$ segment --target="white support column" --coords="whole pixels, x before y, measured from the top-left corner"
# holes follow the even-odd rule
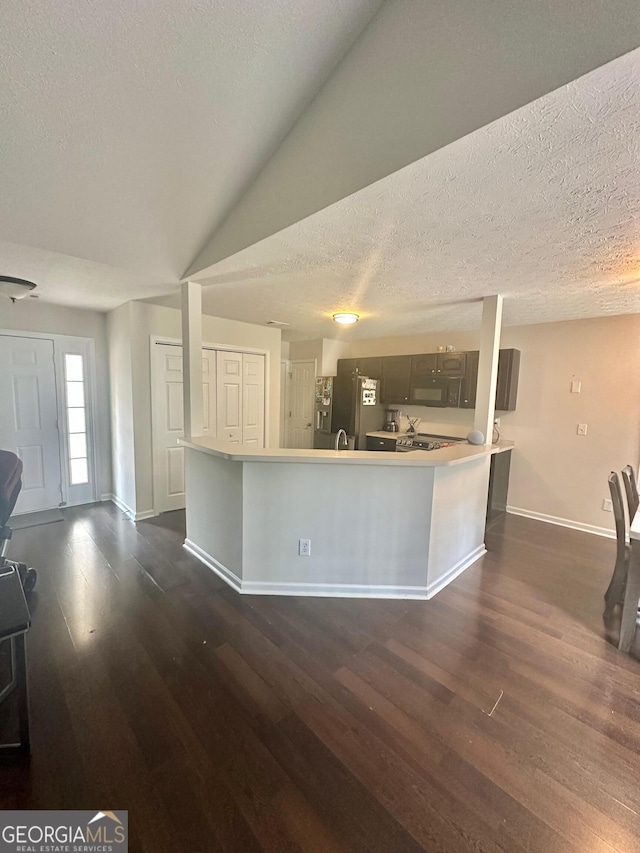
[[[474,427],[484,435],[486,444],[492,444],[498,364],[502,318],[503,295],[492,295],[484,298],[481,328],[480,345]]]
[[[183,387],[184,429],[186,437],[195,437],[203,435],[203,387],[202,364],[202,302],[201,285],[194,282],[184,282],[182,286],[181,298],[182,312],[183,368]]]

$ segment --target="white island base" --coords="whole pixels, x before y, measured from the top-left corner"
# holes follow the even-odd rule
[[[235,449],[229,444],[211,439],[184,439],[186,450],[186,548],[240,593],[284,595],[429,599],[485,553],[484,534],[491,453],[504,448],[459,446],[431,452],[397,453]],[[299,539],[310,540],[310,556],[299,556]]]

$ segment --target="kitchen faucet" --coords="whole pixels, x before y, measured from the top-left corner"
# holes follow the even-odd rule
[[[348,448],[348,440],[347,435],[345,430],[341,428],[337,431],[335,442],[335,450],[337,453],[340,449],[340,439],[341,435],[344,436],[344,446]]]

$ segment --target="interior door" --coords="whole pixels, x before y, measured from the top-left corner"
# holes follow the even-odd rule
[[[242,357],[243,376],[242,395],[242,444],[260,448],[264,447],[265,378],[265,356],[245,353]]]
[[[154,510],[159,513],[184,508],[185,502],[184,448],[178,445],[178,439],[184,435],[183,379],[182,347],[178,345],[155,344],[152,389],[153,447],[154,455]],[[203,349],[203,435],[215,435],[216,415],[216,396],[215,389],[216,367],[216,352]]]
[[[288,443],[290,447],[304,449],[313,447],[313,423],[315,392],[315,361],[300,361],[291,363],[290,404],[290,411]]]
[[[242,353],[219,351],[217,361],[217,437],[234,444],[240,444],[243,440],[243,396],[242,392],[243,378],[243,357]]]
[[[62,501],[60,453],[53,340],[3,335],[0,340],[0,448],[16,453],[22,460],[24,466],[22,489],[13,513],[23,513],[58,507]]]

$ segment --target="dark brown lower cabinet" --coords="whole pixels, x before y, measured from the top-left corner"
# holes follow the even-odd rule
[[[511,449],[500,453],[495,453],[491,456],[487,511],[487,525],[495,521],[506,513],[508,502],[508,494],[510,471]]]

